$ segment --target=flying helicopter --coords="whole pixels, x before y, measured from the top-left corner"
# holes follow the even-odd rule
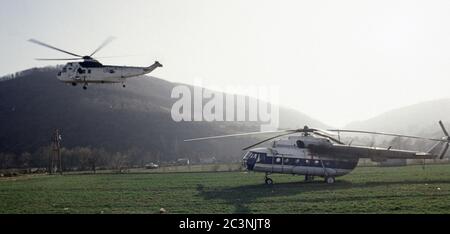
[[[301,175],[305,175],[305,181],[309,181],[313,180],[315,176],[323,177],[325,182],[329,184],[333,184],[336,177],[345,175],[349,173],[357,166],[359,159],[367,158],[377,162],[381,162],[390,159],[443,159],[449,147],[450,141],[450,137],[442,122],[438,122],[445,136],[440,139],[379,132],[355,130],[337,129],[322,130],[305,126],[301,129],[291,129],[278,131],[260,132],[255,132],[208,137],[189,139],[185,140],[185,142],[197,141],[242,136],[246,136],[262,134],[278,134],[275,136],[270,137],[244,148],[243,165],[248,171],[261,172],[265,172],[265,184],[273,184],[273,180],[268,175],[275,173]],[[339,133],[358,133],[391,136],[427,140],[436,142],[432,147],[425,152],[405,150],[367,146],[356,146],[343,143],[340,139]],[[274,139],[271,147],[264,147],[254,148],[254,147]],[[336,133],[339,135],[339,139],[336,139]],[[288,138],[276,139],[284,136]]]
[[[126,79],[150,73],[151,72],[158,67],[163,67],[157,60],[151,65],[147,67],[120,66],[110,65],[104,65],[94,58],[92,56],[102,49],[114,39],[112,36],[103,42],[100,46],[89,55],[82,56],[74,53],[63,50],[42,42],[35,39],[29,39],[30,42],[52,49],[68,54],[77,58],[62,58],[54,59],[38,58],[35,60],[52,61],[77,61],[75,62],[68,62],[57,74],[57,79],[65,83],[69,83],[75,86],[78,84],[83,84],[83,89],[86,90],[89,83],[121,83],[124,88]]]

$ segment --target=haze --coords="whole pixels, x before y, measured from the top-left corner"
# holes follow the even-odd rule
[[[214,88],[230,85],[257,85],[261,86],[278,85],[280,89],[280,99],[283,106],[291,107],[332,126],[339,127],[356,120],[364,120],[391,109],[424,101],[449,97],[448,93],[450,81],[450,1],[263,1],[259,0],[235,1],[190,0],[132,1],[45,1],[2,0],[0,10],[0,76],[32,67],[58,64],[58,62],[34,61],[36,57],[53,58],[66,58],[65,54],[43,48],[27,42],[28,38],[35,38],[66,50],[81,54],[90,54],[107,36],[116,36],[116,40],[96,56],[128,55],[120,58],[99,59],[106,64],[131,65],[149,65],[158,59],[165,67],[151,74],[173,82],[193,84],[196,79],[202,79],[204,86]]]

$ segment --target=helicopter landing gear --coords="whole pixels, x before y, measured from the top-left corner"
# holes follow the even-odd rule
[[[87,84],[86,82],[83,86],[83,89],[86,90],[87,88]]]
[[[76,86],[78,84],[76,82],[72,82],[71,84],[72,86]]]
[[[123,83],[122,85],[124,89],[126,87],[127,86]]]
[[[270,185],[274,184],[273,183],[273,180],[272,179],[268,177],[269,173],[266,173],[265,178],[265,184]]]
[[[335,183],[335,177],[331,176],[327,176],[326,178],[325,176],[325,181],[327,184],[331,184]]]
[[[309,175],[305,175],[305,182],[310,182],[314,181],[314,176]]]

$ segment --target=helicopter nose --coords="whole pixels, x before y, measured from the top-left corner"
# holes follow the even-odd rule
[[[247,161],[246,157],[243,157],[242,162],[242,166],[245,168],[247,168],[247,164],[246,166],[247,163]]]
[[[253,168],[256,162],[256,160],[253,160],[255,159],[251,157],[252,153],[247,153],[243,158],[243,167],[247,169],[248,170],[253,170]]]
[[[242,166],[247,169],[248,154],[245,154],[242,159]]]

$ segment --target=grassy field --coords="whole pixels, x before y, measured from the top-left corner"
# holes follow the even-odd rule
[[[271,186],[263,185],[263,174],[239,172],[195,173],[167,173],[153,174],[143,173],[51,176],[45,175],[35,175],[5,178],[0,178],[0,213],[158,213],[161,207],[169,213],[450,213],[450,165],[427,165],[424,170],[421,166],[393,167],[386,168],[376,167],[359,167],[351,174],[338,178],[334,185],[323,184],[321,179],[312,183],[305,183],[302,176],[280,175],[272,175],[275,184]]]

